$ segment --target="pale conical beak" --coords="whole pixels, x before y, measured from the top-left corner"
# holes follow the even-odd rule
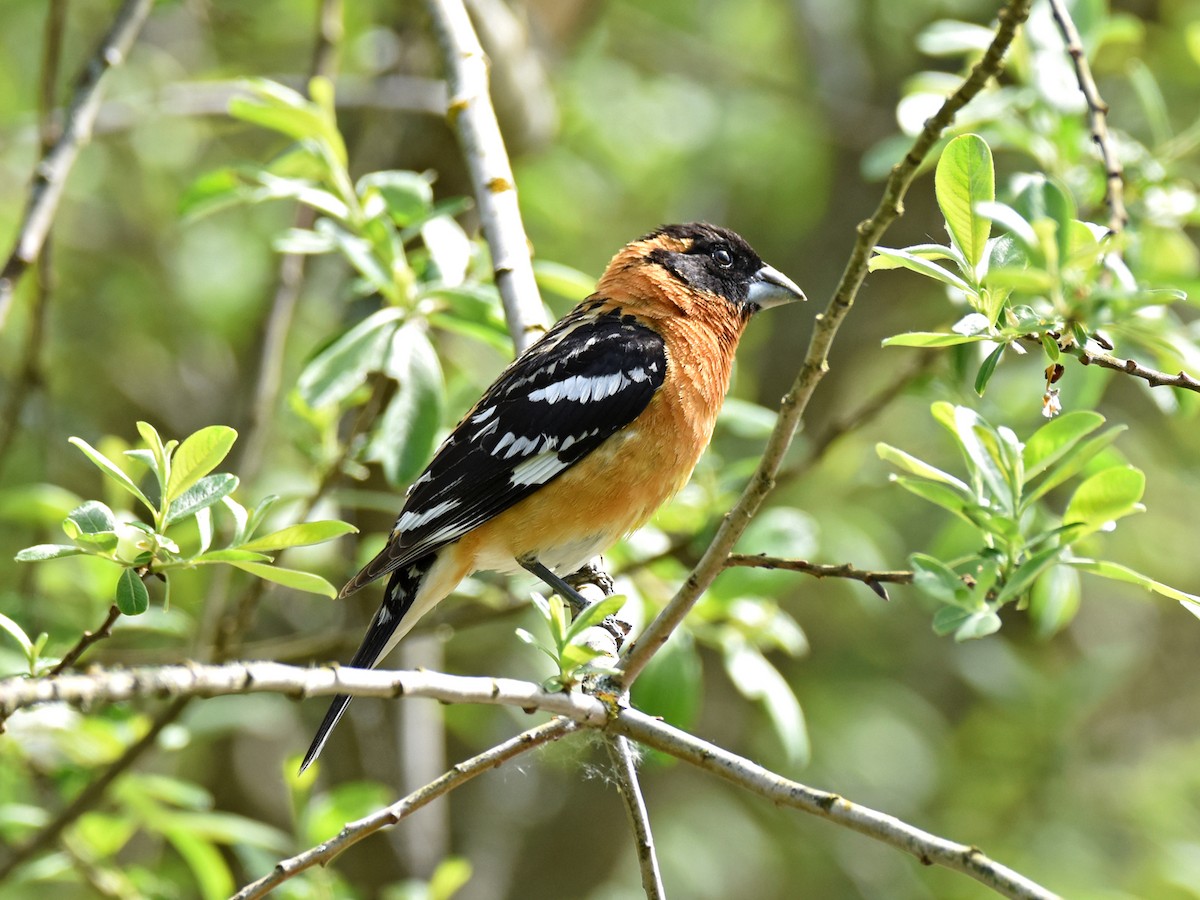
[[[772,267],[764,264],[750,279],[747,301],[761,309],[772,307],[799,300],[803,302],[807,299],[803,291],[788,277]]]

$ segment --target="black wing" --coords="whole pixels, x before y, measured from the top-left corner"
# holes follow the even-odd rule
[[[666,351],[662,336],[619,308],[596,314],[600,301],[585,301],[508,367],[445,441],[426,470],[412,485],[387,547],[342,589],[343,597],[387,573],[453,541],[549,483],[641,414],[662,384],[666,373]]]

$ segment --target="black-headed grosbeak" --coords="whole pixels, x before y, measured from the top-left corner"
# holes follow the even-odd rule
[[[343,598],[384,575],[390,575],[383,602],[350,666],[373,668],[430,608],[452,592],[464,577],[478,570],[534,572],[557,591],[571,593],[559,575],[570,573],[648,520],[658,507],[683,487],[710,439],[729,383],[734,352],[749,318],[758,310],[805,297],[792,281],[769,265],[735,232],[703,222],[663,227],[623,247],[610,262],[595,291],[508,366],[442,444],[424,473],[413,483],[385,548],[339,592]],[[302,770],[316,758],[351,698],[336,696],[303,761]]]

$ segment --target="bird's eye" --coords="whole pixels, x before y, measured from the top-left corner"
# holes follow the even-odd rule
[[[721,247],[712,252],[712,257],[719,267],[726,268],[732,267],[733,262],[732,255],[728,249]]]

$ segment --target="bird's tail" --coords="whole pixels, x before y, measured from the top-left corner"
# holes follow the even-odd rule
[[[412,606],[424,578],[436,560],[437,554],[430,555],[394,571],[389,579],[382,604],[372,619],[363,641],[348,665],[355,668],[372,668],[382,660],[407,630],[396,633],[402,621]],[[300,768],[301,773],[316,759],[349,704],[352,697],[340,694],[335,696],[305,756]]]

